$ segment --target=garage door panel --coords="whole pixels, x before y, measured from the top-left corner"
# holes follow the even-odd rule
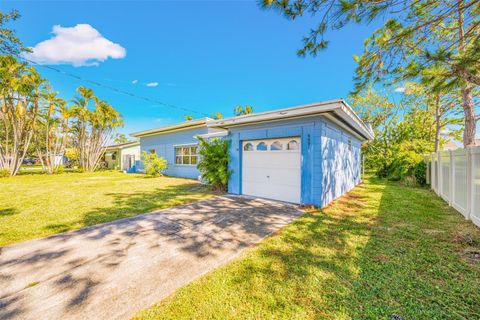
[[[248,168],[250,169],[243,173],[243,181],[255,181],[259,182],[262,181],[265,183],[275,183],[291,185],[297,185],[301,177],[301,172],[299,168],[289,170],[288,174],[284,174],[284,169],[277,169],[271,168],[267,169],[261,168]]]
[[[300,137],[292,138],[243,141],[242,164],[242,193],[246,195],[256,196],[296,203],[300,203],[301,193],[301,168]],[[291,140],[297,141],[292,146],[287,147]],[[264,150],[258,150],[257,147],[260,143]],[[283,150],[274,150],[279,148]]]
[[[277,200],[289,202],[298,203],[300,198],[300,191],[297,186],[273,185],[269,186],[268,190],[264,188],[264,183],[249,182],[242,186],[243,190],[243,194],[247,195],[260,197]]]
[[[252,155],[245,156],[242,160],[245,166],[252,167],[272,167],[288,169],[294,169],[298,168],[298,164],[299,154],[295,152],[265,152],[252,152]]]

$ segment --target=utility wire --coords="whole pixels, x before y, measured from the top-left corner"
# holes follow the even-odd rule
[[[43,65],[36,62],[27,58],[21,56],[12,52],[8,52],[5,50],[0,48],[0,51],[5,54],[14,56],[28,63],[48,69],[69,77],[104,88],[114,92],[129,96],[152,103],[174,109],[183,111],[184,112],[193,113],[204,116],[209,117],[208,114],[191,109],[167,103],[161,101],[146,97],[133,93],[108,85],[95,81],[88,79],[82,77],[66,71],[47,65]]]

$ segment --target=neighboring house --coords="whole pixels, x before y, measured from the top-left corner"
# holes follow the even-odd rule
[[[105,164],[106,168],[119,170],[127,172],[136,172],[135,163],[140,160],[140,141],[132,141],[134,142],[129,142],[115,145],[107,146],[104,154],[102,160]]]
[[[456,143],[452,141],[448,141],[448,142],[444,144],[443,149],[443,151],[455,150],[459,148]]]
[[[360,147],[362,142],[373,138],[373,133],[370,127],[364,124],[344,100],[339,99],[319,103],[217,120],[206,118],[137,133],[132,135],[139,138],[142,151],[154,152],[166,158],[170,166],[164,173],[168,175],[195,178],[201,174],[196,167],[198,150],[196,136],[208,137],[224,136],[231,141],[229,167],[232,172],[228,185],[228,193],[255,196],[302,204],[311,204],[322,207],[351,189],[361,181],[361,158]]]

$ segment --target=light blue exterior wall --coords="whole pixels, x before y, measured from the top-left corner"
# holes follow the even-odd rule
[[[322,127],[321,138],[321,144],[322,154],[321,159],[322,173],[322,196],[321,207],[325,206],[348,191],[361,182],[361,142],[336,126],[329,122],[325,122]],[[351,144],[349,144],[349,137],[351,140]]]
[[[200,172],[196,167],[196,165],[179,165],[175,164],[175,146],[180,145],[198,145],[198,140],[194,137],[200,134],[204,134],[212,131],[212,129],[209,130],[206,126],[198,128],[195,128],[167,133],[140,137],[140,144],[141,152],[145,151],[149,152],[152,148],[156,151],[157,155],[166,159],[168,163],[168,167],[164,172],[165,175],[196,179],[200,176]],[[139,168],[141,171],[141,163]]]
[[[301,173],[301,203],[314,205],[323,207],[352,188],[360,182],[360,141],[343,130],[322,116],[315,117],[235,127],[229,129],[229,137],[231,141],[230,152],[230,162],[229,167],[232,172],[229,180],[228,192],[234,194],[241,194],[242,190],[241,181],[242,174],[241,170],[242,140],[248,140],[299,136],[301,140]],[[350,137],[352,142],[350,148],[348,142]]]
[[[242,141],[247,140],[294,137],[301,137],[301,203],[324,207],[332,201],[347,192],[360,182],[361,159],[360,150],[361,142],[356,138],[324,117],[320,116],[235,127],[230,128],[227,138],[231,140],[229,168],[232,172],[228,185],[228,192],[234,194],[242,194],[241,175],[242,165],[241,161],[242,153]],[[195,165],[175,165],[175,145],[197,145],[198,141],[194,136],[211,132],[218,130],[205,127],[196,128],[142,137],[140,139],[140,150],[149,152],[153,148],[158,155],[165,158],[168,163],[168,167],[164,174],[174,176],[196,179],[201,175]],[[142,169],[141,164],[137,164],[135,168]]]

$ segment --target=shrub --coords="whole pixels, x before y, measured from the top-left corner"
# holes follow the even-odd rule
[[[215,188],[215,189],[225,191],[227,187],[229,177],[232,172],[228,170],[229,154],[229,141],[218,138],[214,138],[210,140],[199,138],[200,144],[200,159],[197,166],[202,174],[202,179]]]
[[[65,166],[63,165],[59,165],[55,167],[53,171],[54,174],[61,174],[65,172]]]
[[[149,153],[143,150],[142,155],[142,160],[145,167],[145,173],[150,176],[154,177],[161,176],[163,171],[168,167],[168,163],[167,162],[164,158],[160,157],[158,157],[156,153]]]
[[[10,171],[7,169],[0,169],[0,178],[3,178],[10,177]]]
[[[397,147],[390,157],[392,161],[381,171],[389,180],[398,181],[402,181],[409,186],[422,186],[426,184],[426,166],[423,155],[429,151],[428,146],[423,146],[421,141],[407,141],[397,146]]]
[[[74,167],[78,167],[79,165],[79,152],[78,148],[67,148],[65,152],[65,155],[68,159],[68,166],[73,168]]]
[[[425,161],[419,161],[413,168],[413,174],[416,179],[417,184],[423,186],[427,185],[426,184],[426,177],[427,165]]]

